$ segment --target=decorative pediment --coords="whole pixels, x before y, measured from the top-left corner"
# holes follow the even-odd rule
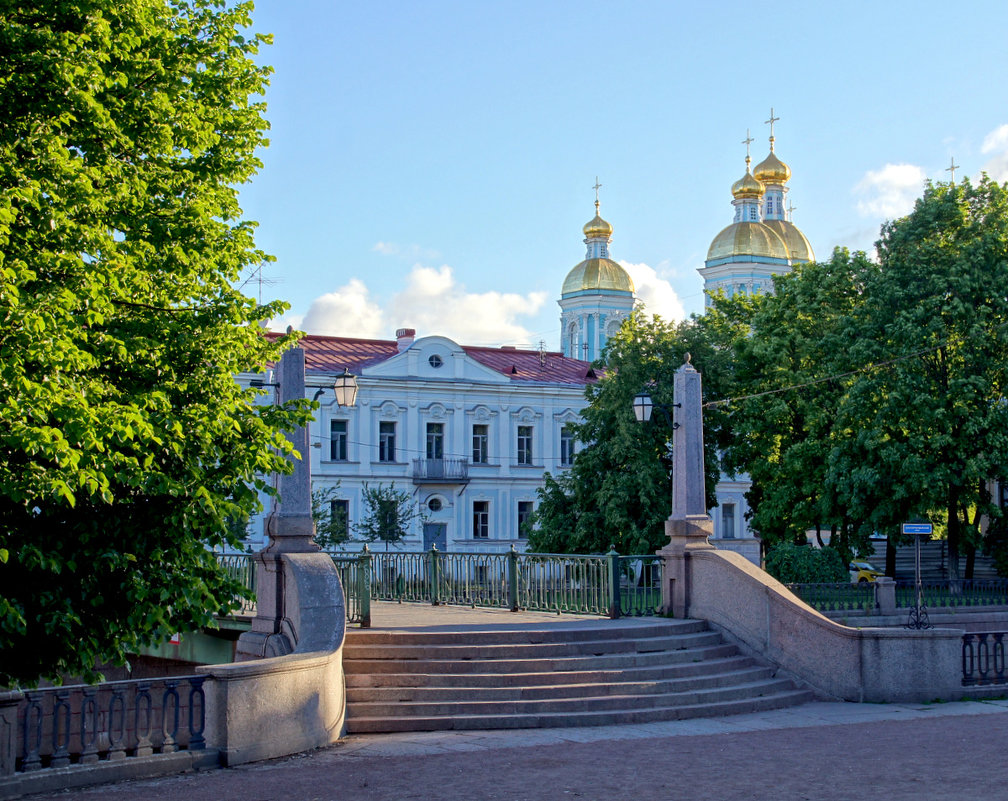
[[[417,340],[404,351],[362,370],[362,376],[378,378],[402,378],[421,379],[434,382],[444,380],[464,380],[482,383],[509,384],[508,377],[480,363],[468,355],[461,346],[446,337],[438,336],[429,336]]]

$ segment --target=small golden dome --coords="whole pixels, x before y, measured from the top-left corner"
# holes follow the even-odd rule
[[[732,185],[731,192],[736,199],[753,198],[759,198],[764,194],[765,188],[762,183],[751,174],[747,166],[746,174]]]
[[[764,184],[776,184],[781,185],[787,182],[791,176],[791,171],[789,167],[779,159],[772,150],[765,159],[757,165],[754,171],[754,176]]]
[[[765,225],[775,231],[785,241],[791,262],[811,262],[815,260],[814,254],[810,244],[802,232],[790,221],[773,219],[765,221]]]
[[[607,239],[611,237],[613,230],[612,225],[600,217],[599,212],[599,203],[596,199],[596,213],[593,219],[584,225],[583,230],[586,237],[590,239],[597,238],[603,238]]]
[[[788,260],[788,249],[784,241],[778,233],[763,223],[757,222],[738,222],[725,227],[713,240],[707,255],[707,261],[723,258],[738,256],[749,256]]]
[[[562,295],[587,290],[592,290],[634,292],[634,285],[632,280],[625,270],[616,262],[607,258],[591,258],[583,261],[574,267],[568,274],[564,281],[562,288]]]

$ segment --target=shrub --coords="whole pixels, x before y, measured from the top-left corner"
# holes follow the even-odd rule
[[[818,549],[805,545],[796,545],[784,542],[774,546],[768,550],[765,561],[765,570],[783,583],[833,583],[848,581],[848,572],[840,555],[836,550],[829,547]]]

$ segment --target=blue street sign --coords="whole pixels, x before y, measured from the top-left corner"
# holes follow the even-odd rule
[[[929,523],[903,523],[901,527],[902,533],[906,535],[933,535],[933,525]]]

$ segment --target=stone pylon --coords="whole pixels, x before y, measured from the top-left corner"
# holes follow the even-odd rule
[[[672,513],[664,525],[670,543],[656,553],[664,558],[663,608],[677,617],[684,617],[688,615],[689,585],[688,559],[691,551],[713,549],[707,540],[713,533],[713,522],[706,510],[701,378],[700,373],[693,367],[688,353],[685,363],[675,372],[673,390],[673,484]]]
[[[268,545],[254,557],[257,564],[257,613],[250,630],[240,636],[236,651],[236,661],[283,655],[295,651],[335,649],[341,643],[345,627],[345,601],[338,573],[330,557],[321,552],[313,540],[315,530],[311,506],[311,476],[308,429],[300,426],[286,435],[301,458],[293,461],[294,471],[278,478],[279,496],[265,522]],[[277,371],[279,403],[305,398],[305,354],[302,348],[291,348],[282,355]]]

